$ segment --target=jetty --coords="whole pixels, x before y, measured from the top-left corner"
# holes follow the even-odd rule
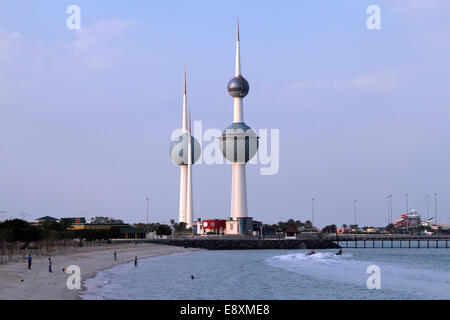
[[[305,240],[287,240],[283,239],[279,240],[255,239],[220,239],[198,238],[193,238],[191,239],[164,239],[146,240],[148,242],[166,245],[187,247],[194,248],[200,248],[210,250],[245,250],[268,249],[336,249],[341,247],[332,240],[311,239]]]
[[[324,236],[324,239],[332,240],[336,244],[344,248],[420,248],[449,248],[450,235],[419,235],[397,234],[386,235],[380,234],[372,234],[368,235],[364,234],[331,234]]]

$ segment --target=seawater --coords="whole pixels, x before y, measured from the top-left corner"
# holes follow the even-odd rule
[[[341,257],[334,254],[337,250],[318,250],[315,255],[307,256],[308,250],[254,250],[232,251],[194,251],[140,260],[137,268],[132,263],[120,265],[98,273],[96,277],[83,282],[87,289],[80,295],[84,299],[279,299],[450,299],[450,249],[344,249],[344,253]],[[381,270],[381,289],[368,289],[366,283],[368,276],[367,267],[371,265],[378,265]],[[196,279],[191,279],[192,274]]]

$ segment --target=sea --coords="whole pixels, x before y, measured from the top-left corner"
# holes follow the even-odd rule
[[[282,299],[292,300],[307,299],[398,299],[402,300],[419,299],[450,299],[450,249],[440,248],[403,249],[397,248],[365,248],[344,248],[341,256],[334,255],[337,250],[316,250],[316,254],[307,256],[308,250],[264,250],[192,251],[140,260],[136,268],[133,263],[122,264],[97,273],[96,277],[88,279],[84,282],[85,289],[81,294],[81,299],[166,299],[239,300],[254,299],[258,300],[267,299],[271,300]]]

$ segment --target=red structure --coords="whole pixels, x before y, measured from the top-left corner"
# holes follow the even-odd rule
[[[202,223],[203,229],[208,231],[208,232],[212,231],[211,232],[219,231],[221,227],[223,231],[224,230],[226,229],[226,220],[212,219],[210,220],[203,220]]]

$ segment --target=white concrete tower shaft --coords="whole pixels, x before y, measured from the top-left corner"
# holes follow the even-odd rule
[[[247,203],[246,180],[245,163],[236,163],[236,162],[232,164],[232,184],[231,207],[231,216],[234,220],[239,217],[248,217]],[[243,111],[243,97],[234,97],[234,123],[244,122]],[[239,21],[238,20],[237,29],[236,56],[236,61],[235,76],[241,76],[240,46]]]
[[[187,216],[186,217],[187,195],[187,178],[188,166],[184,164],[185,165],[180,165],[180,190],[179,213],[179,222],[186,222]],[[184,75],[184,84],[183,107],[182,130],[182,134],[188,133],[187,116],[187,100],[186,77],[186,69]]]
[[[193,222],[193,199],[192,176],[192,155],[191,132],[191,113],[189,109],[189,118],[188,141],[188,155],[187,174],[187,178],[186,213],[186,218],[187,228],[192,228]]]

